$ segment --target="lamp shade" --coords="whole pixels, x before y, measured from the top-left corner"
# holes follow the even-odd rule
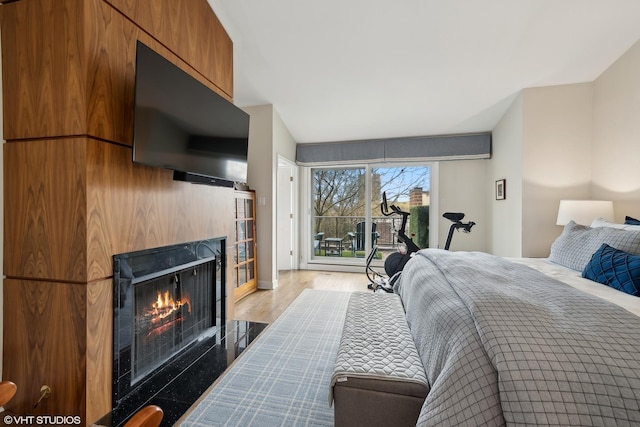
[[[558,211],[557,221],[556,225],[565,225],[572,220],[578,224],[585,225],[590,225],[596,218],[602,218],[610,222],[614,222],[613,201],[581,200],[561,200]]]

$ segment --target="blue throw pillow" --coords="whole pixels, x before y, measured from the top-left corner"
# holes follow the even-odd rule
[[[593,254],[590,261],[586,266],[582,273],[582,277],[601,283],[635,296],[640,296],[640,255],[633,255],[623,251],[615,249],[606,244],[602,244],[600,248]]]
[[[640,220],[634,218],[629,216],[626,216],[625,219],[625,224],[632,225],[640,225]]]

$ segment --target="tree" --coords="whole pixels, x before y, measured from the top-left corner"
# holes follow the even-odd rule
[[[389,203],[397,203],[404,199],[408,201],[411,190],[416,187],[429,187],[429,168],[421,166],[408,166],[404,167],[392,167],[376,168],[372,170],[371,199],[367,201],[365,193],[365,168],[325,169],[313,169],[314,200],[313,202],[315,219],[314,224],[314,233],[325,232],[330,236],[339,237],[345,236],[349,231],[355,231],[356,222],[364,221],[367,202],[371,207],[375,216],[378,212],[382,194],[385,190],[389,198]]]
[[[319,169],[314,171],[314,213],[316,217],[315,226],[315,233],[320,232],[325,224],[322,223],[329,217],[348,217],[356,215],[363,215],[364,211],[363,187],[364,179],[364,169]],[[337,235],[339,225],[338,223],[335,230]]]
[[[386,192],[389,203],[396,203],[402,200],[409,200],[411,190],[417,187],[429,187],[430,179],[430,168],[426,167],[406,166],[403,167],[377,168],[373,170],[373,175],[379,175],[380,187],[378,194],[372,190],[372,201],[377,204],[381,198],[382,192]]]

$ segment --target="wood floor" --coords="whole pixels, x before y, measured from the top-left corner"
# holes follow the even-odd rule
[[[364,273],[352,273],[301,270],[297,271],[280,271],[278,281],[278,287],[274,290],[259,290],[245,297],[235,305],[234,314],[234,319],[268,323],[272,323],[304,289],[338,290],[351,292],[356,291],[367,291],[368,281]]]

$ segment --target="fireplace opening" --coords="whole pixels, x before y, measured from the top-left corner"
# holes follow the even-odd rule
[[[137,284],[134,288],[135,300],[132,351],[132,384],[136,383],[197,339],[206,331],[215,325],[214,310],[214,288],[211,281],[214,276],[215,261],[209,261],[175,273],[162,276],[156,279]]]
[[[199,357],[198,351],[205,351],[198,343],[204,339],[214,335],[225,325],[224,302],[225,262],[224,239],[219,238],[115,255],[114,260],[114,338],[113,407],[115,408],[147,383],[164,383],[177,375],[174,361],[186,358],[193,360]]]

